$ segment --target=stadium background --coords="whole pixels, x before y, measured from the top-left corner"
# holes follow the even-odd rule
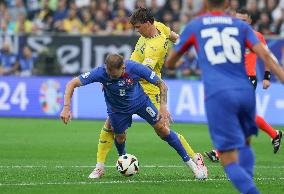
[[[99,121],[106,118],[106,110],[100,85],[94,84],[76,90],[72,104],[72,111],[76,119],[89,119],[97,121],[72,121],[69,138],[82,139],[81,145],[85,145],[89,150],[80,149],[63,140],[68,132],[68,127],[58,124],[57,120],[47,120],[38,118],[58,118],[63,104],[63,96],[66,82],[74,76],[87,71],[103,63],[104,58],[108,52],[118,52],[128,58],[131,53],[138,38],[136,34],[128,23],[128,15],[137,7],[151,7],[157,20],[163,22],[177,32],[181,32],[184,25],[194,17],[204,12],[205,8],[203,1],[187,0],[108,0],[72,0],[0,0],[0,48],[7,44],[9,48],[9,55],[1,49],[0,60],[5,55],[29,61],[32,65],[25,69],[19,67],[6,75],[0,70],[0,118],[0,129],[2,136],[0,146],[0,173],[2,178],[0,185],[9,184],[13,187],[0,188],[5,193],[19,192],[18,188],[19,184],[29,180],[31,184],[39,180],[49,185],[48,177],[28,178],[26,176],[34,177],[34,173],[51,173],[56,179],[51,178],[52,181],[66,182],[70,177],[61,176],[65,173],[71,173],[73,178],[77,175],[81,176],[80,181],[87,181],[81,177],[86,177],[90,169],[81,169],[74,172],[74,167],[55,173],[53,169],[24,172],[18,177],[14,175],[13,165],[50,165],[94,164],[97,137],[92,137],[87,145],[88,137],[98,132],[103,122]],[[169,86],[169,108],[176,122],[182,122],[187,124],[176,124],[184,128],[192,128],[184,131],[194,145],[201,144],[197,151],[204,151],[210,148],[210,141],[205,125],[193,125],[188,123],[206,123],[205,112],[203,104],[203,87],[200,81],[200,72],[193,49],[180,61],[177,71],[170,71],[163,68],[163,76]],[[238,7],[246,7],[252,15],[253,27],[265,35],[269,47],[284,68],[284,0],[230,0],[230,7],[226,12],[233,13]],[[259,83],[257,91],[257,112],[273,125],[284,125],[284,87],[272,76],[272,86],[267,90],[262,90],[261,83],[264,71],[263,64],[258,61],[257,72]],[[269,153],[267,158],[261,158],[257,170],[258,180],[265,191],[270,191],[272,186],[264,189],[264,185],[269,184],[278,187],[283,191],[283,172],[283,166],[280,162],[283,158],[283,154],[272,159],[268,138],[260,136],[256,154]],[[142,149],[130,149],[142,162],[152,160],[156,153],[152,146],[146,150],[153,150],[145,156]],[[174,184],[181,185],[185,182],[190,182],[179,167],[174,171],[178,179]],[[54,148],[45,150],[37,140],[49,136],[53,141],[46,142],[46,146]],[[143,133],[143,138],[139,139],[130,133],[129,144],[138,146],[130,140],[145,141],[150,137]],[[217,180],[222,170],[209,166],[213,177]],[[106,181],[121,181],[113,169]],[[31,134],[35,135],[33,139],[27,142],[35,147],[25,150],[26,138]],[[134,179],[134,184],[146,184],[143,174]],[[171,165],[170,159],[160,161],[153,159],[153,164]],[[146,171],[156,185],[162,180],[154,176],[153,172]],[[133,130],[139,132],[147,126],[142,123],[134,125]],[[158,170],[153,171],[162,177],[172,176],[168,171],[159,172]],[[50,154],[42,155],[41,160],[36,160],[39,152],[50,152]],[[111,165],[116,159],[115,150],[110,157]],[[79,135],[76,127],[81,129],[87,136]],[[17,153],[18,146],[23,146],[23,153]],[[175,152],[163,157],[175,158]],[[23,53],[24,48],[30,49],[31,54]],[[224,193],[229,184],[222,179],[225,186]],[[9,117],[26,117],[26,119],[14,119]],[[25,153],[34,149],[34,155]],[[182,186],[174,187],[177,193]],[[27,190],[23,192],[32,193],[36,191]],[[58,155],[59,159],[55,159],[52,154]],[[161,143],[155,138],[151,143],[156,142]],[[67,145],[76,151],[68,150]],[[269,163],[272,170],[267,171]],[[51,134],[58,134],[58,139]],[[90,131],[96,127],[98,131]],[[89,154],[82,156],[87,150]],[[39,125],[40,130],[33,125]],[[64,157],[71,160],[66,162]],[[203,186],[202,182],[196,185]],[[91,148],[94,153],[90,155]],[[57,151],[61,145],[63,148]],[[272,193],[278,193],[277,189]],[[47,193],[52,192],[47,189]]]

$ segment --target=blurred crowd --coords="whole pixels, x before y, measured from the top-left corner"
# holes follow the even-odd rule
[[[206,9],[204,0],[113,0],[0,0],[0,32],[7,33],[32,33],[55,32],[64,32],[76,34],[125,34],[134,33],[128,21],[129,16],[133,10],[139,7],[148,7],[152,9],[156,19],[168,25],[176,32],[180,32],[185,23],[195,16],[202,13]],[[230,0],[230,8],[227,12],[232,12],[241,7],[246,7],[252,15],[252,20],[254,28],[264,34],[284,34],[284,0]]]
[[[151,8],[156,20],[163,22],[174,31],[180,33],[186,23],[196,16],[203,13],[206,9],[205,0],[0,0],[0,34],[31,33],[39,34],[46,33],[60,33],[96,35],[127,35],[135,33],[128,21],[129,16],[133,10],[139,7],[146,7]],[[251,14],[253,27],[265,35],[284,35],[284,0],[229,0],[229,7],[227,12],[232,15],[237,8],[245,7]],[[165,71],[165,75],[169,77],[188,77],[199,78],[200,73],[194,51],[188,53],[179,63],[179,70],[174,72],[169,71]],[[15,56],[7,58],[7,45],[3,45],[0,55],[0,74],[11,74],[16,72],[20,69],[25,69],[18,58],[15,61]],[[30,48],[22,49],[21,57],[29,58],[30,62],[25,62],[25,65],[34,63],[36,57],[29,53]],[[6,72],[2,71],[3,63],[10,63],[10,70]],[[24,75],[33,73],[30,69],[30,73],[24,73]]]

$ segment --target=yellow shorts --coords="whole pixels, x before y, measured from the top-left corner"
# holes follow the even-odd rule
[[[160,105],[160,95],[158,94],[148,94],[149,97],[151,101],[155,106],[159,111]]]

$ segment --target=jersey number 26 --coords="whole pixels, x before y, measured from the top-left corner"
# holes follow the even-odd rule
[[[228,62],[226,61],[228,60],[233,63],[240,63],[242,58],[241,48],[240,44],[236,38],[233,36],[238,36],[239,32],[238,28],[234,27],[225,27],[220,33],[217,28],[213,27],[201,30],[201,37],[204,38],[209,38],[205,44],[204,48],[208,61],[213,65],[220,64]],[[215,52],[214,47],[220,47],[220,45],[223,49],[223,51]]]

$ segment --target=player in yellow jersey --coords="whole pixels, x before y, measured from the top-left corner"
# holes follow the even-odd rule
[[[136,44],[135,49],[132,54],[130,59],[145,65],[155,72],[161,78],[161,70],[163,66],[165,59],[166,55],[171,44],[177,40],[179,36],[162,23],[154,21],[154,18],[150,10],[145,8],[139,8],[132,14],[130,18],[130,22],[136,30],[141,35],[139,39]],[[112,131],[109,119],[107,119],[104,126],[101,131],[98,147],[96,168],[93,171],[89,176],[89,178],[99,178],[104,175],[104,164],[108,153],[112,147],[114,140],[114,135]],[[146,81],[140,81],[145,93],[150,97],[150,98],[153,103],[159,111],[160,105],[160,92],[159,88],[151,84]],[[203,161],[202,155],[194,152],[185,139],[182,135],[178,134],[179,139],[189,155],[197,165],[198,167],[203,169],[207,173],[207,169]]]

